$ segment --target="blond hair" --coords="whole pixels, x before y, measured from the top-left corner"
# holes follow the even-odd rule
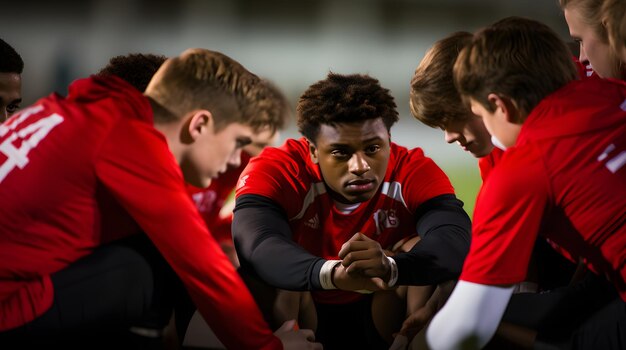
[[[247,94],[249,102],[243,112],[244,114],[253,116],[250,124],[254,129],[258,130],[266,128],[273,134],[278,130],[283,130],[293,115],[293,109],[288,99],[279,87],[272,82],[266,79],[261,79],[258,84],[251,87]]]
[[[626,48],[626,0],[605,0],[602,9],[602,21],[606,26],[608,34],[609,42],[613,50],[617,53]]]
[[[176,121],[194,110],[205,109],[211,112],[215,121],[216,130],[220,130],[229,124],[236,122],[250,126],[256,131],[269,127],[275,129],[280,125],[279,118],[275,116],[274,109],[278,108],[278,103],[267,100],[275,97],[266,83],[263,83],[259,77],[249,71],[238,62],[222,53],[205,49],[196,48],[184,51],[181,55],[167,60],[158,70],[146,89],[146,95],[150,97],[169,113],[155,113],[155,123],[166,123]]]
[[[608,36],[606,28],[602,23],[602,14],[601,9],[604,0],[559,0],[560,8],[564,10],[569,7],[574,7],[578,9],[585,23],[591,26],[598,37],[606,43],[608,42]]]
[[[562,10],[571,9],[569,10],[575,9],[579,13],[581,20],[591,28],[596,36],[603,44],[610,44],[607,28],[603,20],[603,13],[602,8],[605,0],[558,0]],[[608,76],[602,76],[606,78],[610,77],[623,79],[624,72],[622,64],[617,53],[612,48],[608,54],[610,59],[611,71]]]

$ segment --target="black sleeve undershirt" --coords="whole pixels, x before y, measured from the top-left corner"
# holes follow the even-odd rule
[[[312,255],[292,240],[292,234],[283,209],[270,199],[262,196],[249,194],[237,198],[235,207],[232,231],[235,245],[242,269],[252,270],[268,283],[282,289],[297,290],[320,290],[319,273],[325,259]],[[441,195],[421,204],[416,213],[418,218],[417,231],[422,239],[411,251],[393,256],[398,266],[398,285],[431,285],[458,278],[469,249],[471,230],[471,222],[463,207],[463,203],[453,195]]]
[[[292,234],[284,210],[270,199],[264,196],[247,194],[237,198],[234,213],[232,232],[235,246],[242,269],[251,270],[268,283],[278,288],[292,290],[320,290],[319,271],[326,260],[311,254],[292,240]]]
[[[418,218],[417,231],[421,239],[409,252],[398,254],[393,257],[397,264],[399,273],[397,285],[429,285],[436,284],[449,280],[458,279],[465,259],[469,251],[471,235],[471,220],[463,208],[463,203],[452,194],[436,196],[420,205],[416,212],[416,217]]]

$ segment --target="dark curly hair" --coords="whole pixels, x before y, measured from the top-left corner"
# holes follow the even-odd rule
[[[134,53],[132,54],[116,56],[111,58],[106,66],[100,70],[96,75],[100,76],[115,75],[121,78],[139,90],[143,92],[146,88],[152,77],[167,58],[166,56],[161,55]]]
[[[356,123],[381,117],[388,131],[399,119],[396,104],[388,89],[383,88],[377,79],[361,74],[343,75],[330,72],[326,78],[310,86],[300,97],[297,107],[297,125],[300,133],[311,141],[315,142],[322,124],[334,126],[341,123]]]
[[[14,48],[5,41],[0,38],[0,72],[7,73],[14,73],[21,74],[23,71],[24,63],[21,56],[17,52]]]

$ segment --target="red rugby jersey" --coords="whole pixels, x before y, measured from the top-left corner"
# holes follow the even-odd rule
[[[153,125],[151,108],[147,98],[119,78],[92,78],[78,80],[71,85],[67,98],[54,94],[23,110],[0,126],[0,201],[4,203],[0,218],[0,330],[7,330],[25,324],[45,312],[51,305],[54,293],[49,276],[90,253],[98,246],[132,232],[133,219],[150,238],[183,281],[203,317],[227,347],[235,349],[283,348],[280,340],[274,336],[263,319],[251,295],[218,244],[211,236],[185,190],[181,171],[169,149],[165,138]],[[121,210],[104,212],[98,201],[102,192],[114,200]]]
[[[586,79],[573,82],[549,96],[533,109],[523,126],[515,146],[508,149],[481,189],[474,214],[472,244],[461,276],[461,280],[490,285],[513,284],[524,279],[533,244],[538,234],[546,237],[573,255],[583,257],[592,270],[605,275],[614,283],[622,298],[626,300],[626,83],[597,79]]]
[[[501,148],[494,147],[491,152],[487,155],[478,159],[478,163],[481,179],[484,182],[498,162],[500,161],[504,152]]]
[[[312,254],[327,259],[338,259],[338,253],[342,245],[358,231],[379,242],[383,248],[388,248],[402,239],[417,234],[415,212],[419,205],[432,198],[444,194],[453,194],[454,190],[448,178],[440,168],[418,148],[410,150],[392,143],[387,171],[382,184],[376,195],[368,201],[362,203],[348,215],[338,210],[326,190],[318,165],[311,161],[308,144],[305,138],[297,140],[287,140],[284,145],[278,148],[268,148],[258,157],[253,158],[241,176],[236,195],[253,194],[265,196],[271,199],[284,209],[287,215],[294,240]],[[340,303],[355,300],[360,297],[358,293],[342,291],[312,292],[317,301],[328,303]]]

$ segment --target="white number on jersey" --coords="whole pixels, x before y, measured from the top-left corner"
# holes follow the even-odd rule
[[[30,109],[25,110],[18,116],[12,120],[0,126],[0,137],[4,136],[10,132],[12,132],[5,140],[0,143],[0,152],[7,158],[0,166],[0,183],[4,180],[9,173],[16,168],[22,169],[29,163],[28,153],[39,144],[40,141],[45,138],[52,129],[64,121],[63,117],[55,113],[41,119],[17,131],[14,131],[18,125],[31,115],[42,110],[42,106],[37,106]],[[17,148],[14,143],[18,138],[22,140],[21,145]]]

